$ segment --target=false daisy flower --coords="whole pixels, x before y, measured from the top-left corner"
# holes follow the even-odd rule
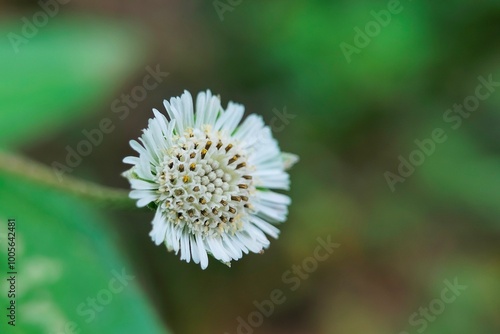
[[[289,190],[289,175],[284,171],[299,159],[294,155],[282,153],[269,127],[265,126],[261,117],[254,114],[249,116],[240,125],[244,112],[244,106],[230,102],[225,110],[221,106],[220,99],[207,91],[198,94],[195,108],[190,93],[185,91],[183,95],[164,102],[169,119],[157,110],[153,110],[155,117],[150,120],[139,141],[131,140],[130,145],[140,155],[125,157],[124,162],[134,166],[123,174],[130,182],[132,189],[130,197],[137,200],[137,206],[141,207],[149,205],[157,209],[152,224],[151,238],[158,245],[164,242],[168,249],[180,254],[181,260],[198,262],[204,270],[208,264],[208,254],[229,265],[232,260],[237,260],[249,252],[259,253],[270,244],[265,234],[277,239],[279,231],[274,225],[286,221],[290,198],[269,189]]]

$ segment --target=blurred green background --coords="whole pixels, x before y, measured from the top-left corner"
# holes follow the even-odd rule
[[[295,117],[275,134],[283,150],[298,154],[302,161],[291,170],[293,203],[287,223],[281,226],[281,235],[263,255],[248,255],[230,269],[212,259],[206,272],[153,244],[148,236],[153,211],[109,208],[0,173],[1,255],[5,259],[7,218],[17,218],[19,283],[17,327],[8,327],[2,313],[1,333],[238,333],[238,317],[247,318],[274,289],[281,289],[287,298],[258,326],[239,333],[428,333],[500,333],[500,92],[494,91],[455,129],[443,118],[446,111],[475,93],[481,76],[500,82],[500,2],[494,0],[430,2],[401,0],[397,11],[362,39],[366,45],[356,46],[356,32],[387,11],[392,1],[217,1],[47,1],[0,1],[0,148],[27,156],[46,165],[65,162],[67,145],[74,149],[85,137],[82,131],[96,129],[105,117],[115,126],[68,175],[127,190],[128,184],[119,174],[127,168],[120,160],[132,152],[127,141],[139,136],[154,108],[162,108],[162,99],[209,88],[227,103],[230,99],[244,104],[248,113],[261,113],[269,123],[284,108]],[[392,192],[384,173],[397,173],[401,155],[405,160],[418,148],[414,141],[428,139],[436,128],[444,129],[447,137],[404,182],[396,183]],[[328,238],[341,246],[292,292],[281,276],[313,255],[318,237]],[[107,303],[98,307],[93,317],[82,316],[77,308],[106,289],[115,272],[124,271],[135,277]],[[116,100],[142,86],[149,67],[170,73],[126,114],[115,112]],[[424,317],[420,312],[440,299],[446,281],[456,280],[468,288],[439,314]],[[342,42],[358,48],[347,60],[341,48]],[[0,300],[5,310],[7,286],[2,278]]]

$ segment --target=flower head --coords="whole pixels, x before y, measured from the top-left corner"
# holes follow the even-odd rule
[[[296,156],[282,153],[272,136],[270,128],[264,125],[262,118],[254,114],[250,115],[240,124],[244,111],[243,106],[230,102],[225,110],[221,106],[220,99],[207,91],[198,94],[195,108],[190,93],[185,91],[183,95],[163,102],[170,119],[154,108],[154,116],[138,141],[132,140],[129,145],[140,155],[125,157],[124,162],[134,166],[124,174],[133,188],[129,197],[136,199],[139,207],[149,205],[156,208],[150,235],[157,246],[164,242],[168,249],[180,254],[182,260],[198,262],[204,270],[208,264],[208,254],[227,264],[242,257],[243,253],[259,253],[270,244],[265,234],[277,238],[280,231],[273,225],[286,221],[290,197],[269,189],[288,190],[290,178],[285,169],[297,160]]]

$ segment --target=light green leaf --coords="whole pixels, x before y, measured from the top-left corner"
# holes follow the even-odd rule
[[[162,326],[155,311],[146,298],[140,287],[139,272],[125,260],[123,255],[117,249],[110,230],[106,226],[105,218],[96,212],[89,206],[76,199],[54,191],[45,189],[0,175],[0,255],[4,260],[2,264],[2,277],[6,273],[7,249],[7,218],[16,219],[16,251],[17,293],[16,300],[17,310],[16,333],[150,333],[169,333]],[[3,307],[8,304],[6,290],[2,288],[0,303]],[[2,334],[7,325],[5,315],[0,326]],[[3,278],[1,287],[6,286]]]
[[[62,19],[55,17],[45,26],[40,28],[34,37],[23,39],[24,43],[14,43],[14,36],[21,36],[23,22],[19,20],[0,24],[0,35],[8,37],[0,39],[0,133],[0,146],[4,148],[19,145],[56,130],[64,124],[81,118],[84,114],[96,109],[97,105],[110,96],[118,83],[138,65],[144,53],[137,32],[120,24],[93,19],[73,18]]]

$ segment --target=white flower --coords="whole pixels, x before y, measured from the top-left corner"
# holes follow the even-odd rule
[[[185,91],[183,95],[163,102],[170,120],[157,110],[153,110],[155,117],[149,120],[148,128],[144,130],[139,142],[132,140],[129,145],[140,155],[126,157],[123,161],[134,166],[123,174],[129,181],[133,189],[130,193],[130,197],[137,200],[137,207],[149,205],[157,208],[150,235],[157,246],[164,242],[169,250],[180,252],[181,260],[199,262],[204,270],[208,264],[208,254],[229,265],[232,260],[237,260],[249,252],[259,253],[270,245],[265,233],[277,239],[279,231],[274,225],[286,221],[290,197],[270,190],[271,189],[289,190],[289,176],[285,171],[285,164],[290,165],[297,161],[297,157],[289,154],[284,158],[269,127],[265,126],[261,117],[252,113],[240,126],[244,111],[244,106],[230,102],[225,111],[221,106],[220,99],[207,91],[198,94],[195,109],[190,93]]]

